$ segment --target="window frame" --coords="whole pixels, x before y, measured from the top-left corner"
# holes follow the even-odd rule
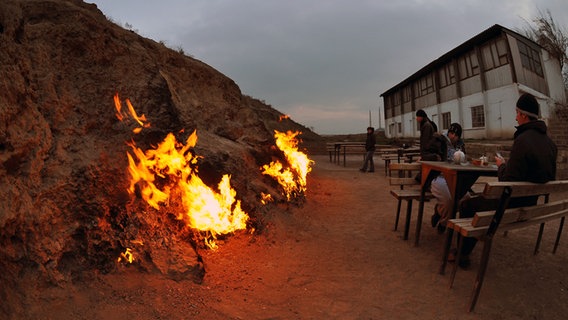
[[[490,41],[489,43],[482,47],[482,53],[484,66],[485,70],[489,70],[493,69],[498,68],[509,63],[507,43],[506,45],[506,39],[500,38]]]
[[[521,59],[521,65],[526,69],[536,74],[541,77],[545,77],[544,76],[541,57],[539,51],[535,49],[531,46],[522,41],[518,41],[519,54]]]
[[[445,112],[441,114],[441,122],[442,130],[448,130],[452,122],[451,121],[451,112]]]
[[[484,107],[483,105],[480,105],[476,106],[472,106],[470,110],[471,114],[472,128],[484,128],[485,126],[485,120]]]
[[[460,77],[460,80],[464,80],[475,76],[480,74],[480,69],[479,60],[476,54],[475,49],[469,52],[458,58],[458,65]]]

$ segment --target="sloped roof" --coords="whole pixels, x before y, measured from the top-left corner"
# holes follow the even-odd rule
[[[516,32],[497,24],[495,24],[448,52],[419,70],[395,86],[389,89],[380,95],[381,97],[388,95],[414,81],[429,73],[433,70],[449,62],[454,58],[463,54],[469,51],[477,45],[484,43],[498,36],[503,33],[507,33],[517,38],[521,37],[533,43],[538,46],[535,42]]]

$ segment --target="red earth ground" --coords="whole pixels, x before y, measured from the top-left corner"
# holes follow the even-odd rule
[[[454,287],[448,288],[449,275],[438,275],[443,238],[429,224],[433,203],[427,203],[420,245],[415,248],[413,231],[409,241],[402,240],[402,231],[393,231],[396,202],[388,192],[389,186],[379,163],[376,173],[362,173],[357,170],[362,160],[358,157],[350,159],[347,167],[333,164],[324,156],[314,156],[316,164],[308,179],[308,189],[305,203],[301,206],[277,207],[266,214],[267,228],[260,234],[241,233],[229,238],[215,251],[201,252],[205,262],[206,274],[202,284],[185,281],[176,282],[154,274],[142,273],[133,267],[125,267],[111,274],[95,276],[92,282],[74,284],[71,289],[50,288],[26,296],[28,307],[23,317],[30,319],[358,319],[564,319],[568,313],[568,255],[566,234],[556,255],[550,253],[557,223],[548,224],[539,256],[531,255],[537,229],[497,236],[484,285],[475,312],[467,313],[467,306],[478,264],[479,248],[474,251],[471,269],[458,271]],[[413,216],[412,231],[416,225]]]

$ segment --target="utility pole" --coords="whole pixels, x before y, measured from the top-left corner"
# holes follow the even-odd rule
[[[378,128],[381,129],[381,125],[382,121],[381,116],[381,98],[379,94],[378,105]],[[384,125],[386,126],[386,124]],[[386,127],[385,128],[386,131]]]
[[[369,110],[369,127],[372,127],[372,121],[371,114],[371,110]]]
[[[378,129],[381,129],[381,114],[380,110],[381,110],[380,104],[379,102],[378,109]]]

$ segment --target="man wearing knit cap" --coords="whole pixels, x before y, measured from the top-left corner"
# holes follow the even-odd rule
[[[556,169],[557,148],[553,141],[547,136],[547,127],[544,121],[538,120],[539,114],[539,105],[535,97],[531,94],[525,93],[518,100],[516,106],[516,120],[519,125],[514,135],[514,141],[508,162],[499,156],[495,158],[498,169],[498,176],[500,181],[526,181],[538,183],[544,183],[555,179]]]
[[[545,183],[555,179],[556,171],[557,147],[547,134],[547,127],[544,121],[538,120],[539,114],[539,103],[533,95],[525,93],[518,100],[516,104],[516,120],[518,124],[508,162],[498,154],[495,158],[498,169],[498,181],[523,181],[537,183]],[[473,217],[474,213],[487,207],[487,201],[481,201],[480,197],[473,197],[462,202],[460,206],[460,217]],[[469,256],[476,243],[476,238],[464,238],[459,265],[466,268],[469,264]],[[509,207],[531,206],[537,203],[538,197],[526,197],[512,198],[509,202]],[[497,202],[491,205],[496,206]]]
[[[416,119],[420,126],[420,152],[422,160],[436,160],[434,159],[430,159],[432,153],[429,150],[430,145],[433,140],[434,133],[438,130],[435,125],[428,117],[424,110],[420,109],[416,111]]]

